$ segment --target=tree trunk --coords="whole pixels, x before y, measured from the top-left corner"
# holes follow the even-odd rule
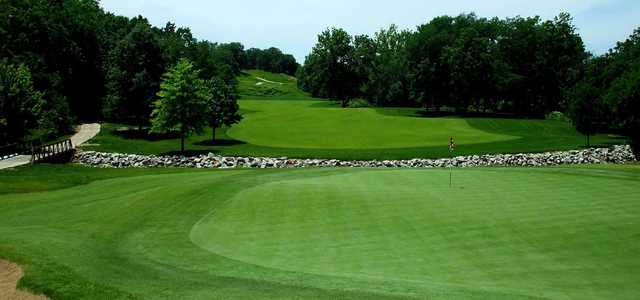
[[[185,140],[184,133],[181,133],[181,153],[184,154],[184,150],[185,148],[184,143],[185,145]]]
[[[212,136],[211,143],[212,145],[215,144],[216,138],[216,128],[214,127],[212,127]]]
[[[342,101],[342,108],[346,108],[348,103],[348,101],[349,100],[345,99],[340,100]]]

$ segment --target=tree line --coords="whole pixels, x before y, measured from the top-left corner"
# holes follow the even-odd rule
[[[297,64],[292,56],[284,54],[276,47],[265,50],[252,49],[246,50],[241,43],[216,43],[194,38],[190,29],[170,23],[161,28],[153,26],[142,15],[131,19],[103,11],[97,0],[0,0],[0,92],[0,144],[5,144],[36,136],[54,136],[70,131],[74,122],[101,120],[124,123],[141,127],[149,125],[154,102],[160,89],[163,74],[185,57],[192,63],[200,79],[224,85],[225,92],[235,93],[235,78],[243,69],[254,68],[295,74]]]
[[[552,112],[558,111],[569,115],[579,131],[588,136],[602,130],[620,130],[637,142],[640,134],[639,119],[640,61],[639,34],[637,30],[628,40],[621,42],[606,55],[595,57],[587,52],[569,14],[564,13],[551,20],[543,20],[539,17],[481,18],[473,14],[437,17],[413,30],[400,30],[394,25],[379,31],[372,36],[362,35],[353,36],[341,28],[330,28],[319,34],[317,43],[297,73],[299,87],[317,97],[339,100],[346,107],[353,98],[363,98],[373,106],[421,106],[431,111],[448,110],[460,113],[470,112],[490,112],[522,117],[543,117]]]
[[[463,14],[455,17],[445,16],[438,17],[414,30],[400,30],[394,25],[375,33],[372,37],[365,35],[352,36],[342,29],[332,28],[320,34],[316,45],[312,50],[298,74],[300,86],[316,96],[346,101],[360,96],[375,105],[394,106],[423,106],[433,110],[448,108],[461,112],[470,110],[513,113],[519,115],[537,116],[566,107],[565,89],[572,86],[578,81],[587,55],[582,40],[576,32],[569,14],[561,14],[553,20],[543,21],[539,17],[500,19],[480,18],[473,14]]]
[[[603,130],[614,128],[618,129],[631,138],[635,151],[640,153],[640,27],[627,39],[619,43],[605,55],[589,58],[585,64],[585,72],[581,79],[569,92],[570,98],[569,113],[579,131],[589,136]]]

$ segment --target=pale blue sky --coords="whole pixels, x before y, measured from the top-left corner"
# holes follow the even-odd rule
[[[562,12],[569,12],[574,18],[574,22],[583,38],[588,50],[598,54],[604,53],[618,41],[627,38],[640,24],[640,0],[499,0],[444,0],[440,1],[398,0],[275,0],[268,1],[244,0],[237,1],[195,0],[168,1],[164,0],[102,0],[100,5],[108,11],[130,17],[144,15],[156,26],[162,26],[168,21],[191,28],[196,38],[217,42],[241,41],[247,48],[254,47],[263,48],[275,46],[287,53],[294,54],[301,64],[316,41],[317,34],[328,27],[342,27],[352,34],[371,34],[393,23],[402,28],[413,29],[439,15],[457,15],[461,13],[474,12],[483,17],[512,17],[517,15],[528,16],[538,15],[546,19],[552,18]]]

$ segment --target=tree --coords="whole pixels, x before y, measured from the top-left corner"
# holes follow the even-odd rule
[[[185,59],[181,59],[178,64],[164,75],[160,90],[157,94],[159,98],[154,104],[154,108],[151,115],[152,132],[161,132],[176,131],[180,134],[181,142],[181,152],[184,152],[184,142],[186,137],[195,132],[201,132],[206,125],[209,119],[209,109],[208,105],[210,96],[203,80],[199,78],[199,72],[194,67],[192,63]]]
[[[594,135],[597,131],[605,110],[601,98],[601,91],[589,83],[583,82],[577,84],[571,97],[572,99],[569,106],[569,116],[572,120],[576,128],[576,130],[586,136],[586,145],[590,147],[590,136]]]
[[[447,100],[449,96],[448,85],[450,81],[450,72],[447,68],[442,59],[444,50],[454,39],[454,22],[452,17],[446,16],[442,16],[434,19],[426,24],[419,26],[416,32],[410,36],[407,46],[407,58],[410,69],[408,73],[409,87],[409,96],[414,101],[424,104],[425,107],[430,107],[435,110],[439,110],[442,105],[447,104]]]
[[[43,93],[39,92],[34,89],[30,72],[24,65],[17,65],[8,64],[5,60],[0,62],[0,140],[2,140],[2,144],[14,142],[21,140],[29,133],[29,130],[36,128],[41,120],[44,107]]]
[[[306,59],[304,68],[303,79],[312,95],[341,101],[343,107],[346,107],[350,99],[359,95],[358,75],[354,67],[354,63],[352,39],[350,35],[342,29],[332,28],[325,31],[318,36],[318,42],[313,48],[311,53]]]
[[[159,86],[161,77],[165,67],[164,55],[160,44],[147,20],[140,18],[134,20],[135,26],[115,47],[110,53],[107,64],[107,94],[105,98],[104,112],[106,117],[111,120],[128,122],[136,125],[140,128],[148,122],[152,103]]]
[[[614,80],[610,88],[604,97],[606,102],[613,107],[614,114],[616,121],[625,131],[631,139],[634,151],[640,155],[640,63],[636,63],[635,66],[618,78]]]
[[[408,95],[408,82],[407,77],[408,69],[406,49],[408,39],[411,33],[407,31],[399,31],[396,25],[392,25],[387,29],[383,29],[376,33],[373,38],[363,35],[355,36],[353,43],[352,65],[357,77],[357,83],[360,87],[361,96],[365,98],[371,104],[382,106],[390,106],[411,105]]]
[[[225,126],[230,126],[241,121],[242,117],[239,113],[239,106],[237,103],[237,97],[233,86],[228,85],[222,80],[218,78],[213,78],[205,83],[209,94],[208,101],[209,114],[208,112],[209,125],[212,129],[212,143],[215,143],[215,137],[216,129]]]

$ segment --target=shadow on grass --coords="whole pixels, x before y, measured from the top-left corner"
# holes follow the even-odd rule
[[[214,141],[210,140],[206,140],[194,143],[192,144],[199,146],[215,147],[218,146],[222,147],[229,146],[242,145],[247,144],[246,142],[237,140],[227,139],[220,139]]]
[[[230,139],[217,139],[214,143],[210,140],[205,140],[197,142],[192,143],[192,145],[202,147],[212,147],[205,149],[189,149],[188,144],[184,152],[176,151],[172,151],[161,153],[161,155],[172,156],[184,156],[188,157],[195,156],[206,155],[210,153],[217,154],[222,152],[220,148],[241,145],[246,145],[246,142]]]
[[[160,133],[150,133],[148,128],[144,128],[140,129],[136,128],[123,127],[112,130],[112,134],[125,139],[153,141],[168,140],[176,139],[180,137],[179,133],[172,132],[159,134]]]
[[[168,152],[160,153],[161,156],[179,156],[192,157],[196,156],[207,155],[211,153],[216,154],[220,153],[220,151],[219,150],[211,149],[185,149],[185,151],[184,152],[178,151],[172,151]]]
[[[484,118],[507,119],[545,119],[540,117],[525,116],[508,113],[482,112],[475,112],[469,111],[465,112],[445,111],[436,111],[418,110],[415,114],[416,117],[434,118],[441,117],[450,117],[473,118]]]

